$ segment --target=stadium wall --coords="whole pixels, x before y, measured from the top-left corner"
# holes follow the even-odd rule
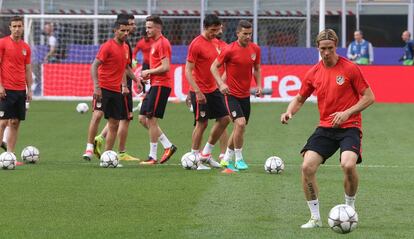
[[[362,71],[371,86],[376,97],[376,102],[387,103],[414,103],[414,94],[411,93],[414,88],[414,67],[406,66],[362,66]],[[92,81],[89,74],[78,75],[84,72],[89,72],[90,64],[73,64],[71,67],[71,72],[67,72],[65,64],[43,64],[43,71],[44,76],[43,85],[43,95],[50,98],[57,97],[90,97],[93,92]],[[290,101],[292,97],[296,95],[301,85],[301,81],[305,75],[306,71],[312,67],[311,65],[262,65],[263,84],[264,88],[273,88],[273,93],[260,99],[251,98],[254,101]],[[188,91],[188,84],[186,80],[184,70],[186,65],[180,64],[173,64],[170,71],[173,81],[173,89],[171,95],[174,99],[184,100]],[[54,72],[63,72],[56,81]]]

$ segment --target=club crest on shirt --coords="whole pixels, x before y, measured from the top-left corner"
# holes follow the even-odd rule
[[[236,111],[232,111],[231,113],[233,117],[236,117],[237,116],[237,112]]]
[[[22,51],[22,55],[25,56],[27,55],[27,53],[26,49],[23,49]]]
[[[205,117],[206,116],[206,112],[204,111],[200,111],[200,115],[201,117]]]
[[[254,61],[256,58],[256,54],[254,53],[252,54],[251,55],[251,59]]]
[[[345,81],[345,80],[344,76],[339,75],[339,76],[336,77],[336,82],[338,85],[342,85]]]

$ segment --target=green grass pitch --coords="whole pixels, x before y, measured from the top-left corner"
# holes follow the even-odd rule
[[[219,169],[203,172],[184,170],[179,165],[180,156],[190,150],[193,118],[184,104],[168,104],[165,118],[160,124],[167,135],[178,147],[178,151],[166,165],[140,166],[135,162],[124,163],[124,168],[109,169],[99,168],[97,158],[88,163],[82,160],[90,114],[80,114],[75,111],[77,102],[57,102],[37,101],[32,103],[26,121],[22,123],[16,151],[17,157],[25,146],[34,145],[40,149],[41,159],[38,164],[21,166],[12,171],[0,170],[1,193],[0,214],[0,238],[319,238],[345,238],[329,229],[327,225],[327,215],[331,207],[344,202],[341,170],[338,164],[338,155],[333,156],[318,172],[323,229],[303,230],[298,227],[309,219],[309,212],[301,189],[300,176],[301,157],[298,152],[317,124],[318,116],[315,104],[307,103],[287,126],[279,123],[280,114],[286,107],[287,103],[273,103],[253,104],[251,117],[245,136],[244,156],[251,168],[247,171],[231,175],[222,174]],[[359,166],[360,184],[356,205],[359,216],[359,226],[346,238],[411,238],[414,231],[411,227],[414,194],[413,153],[413,104],[375,104],[364,112],[363,164]],[[132,155],[145,158],[149,149],[147,132],[134,120],[130,126],[127,148]],[[284,159],[286,165],[285,172],[280,175],[271,175],[264,172],[263,163],[270,155],[276,155]],[[217,145],[213,153],[217,157],[218,149]]]

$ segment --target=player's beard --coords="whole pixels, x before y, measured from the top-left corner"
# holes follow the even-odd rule
[[[221,40],[223,36],[223,33],[218,33],[216,36],[217,39]]]

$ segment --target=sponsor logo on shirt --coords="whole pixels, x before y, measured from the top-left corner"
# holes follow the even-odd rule
[[[251,53],[251,58],[254,62],[256,58],[256,54],[254,53],[252,55]]]
[[[344,84],[345,80],[344,76],[340,76],[342,75],[336,77],[336,82],[339,86],[340,85]]]

